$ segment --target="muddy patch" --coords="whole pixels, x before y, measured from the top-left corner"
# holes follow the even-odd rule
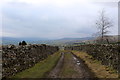
[[[64,58],[64,53],[61,53],[61,56],[57,64],[53,70],[48,74],[48,78],[58,78],[58,76],[62,67],[63,62]]]
[[[89,80],[89,78],[94,78],[94,73],[91,72],[91,71],[84,62],[84,61],[79,58],[71,52],[63,52],[62,54],[61,52],[61,57],[60,58],[54,69],[48,74],[48,78],[82,78],[83,79],[84,77],[84,80]]]
[[[78,67],[78,71],[81,70],[83,77],[84,78],[95,78],[95,74],[90,70],[83,60],[79,58],[75,55],[73,53],[73,57],[77,59],[74,59],[75,62]]]

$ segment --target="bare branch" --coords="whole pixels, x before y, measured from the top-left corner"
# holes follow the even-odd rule
[[[106,10],[102,10],[100,13],[100,15],[98,19],[97,21],[96,19],[96,23],[95,23],[98,30],[99,31],[95,34],[99,34],[99,36],[101,36],[103,38],[103,36],[109,32],[108,29],[109,28],[113,26],[112,21],[110,21],[109,17],[106,16],[105,11]],[[102,40],[103,40],[104,39],[102,39]]]

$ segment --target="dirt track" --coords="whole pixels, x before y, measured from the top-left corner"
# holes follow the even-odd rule
[[[84,61],[83,61],[74,55],[73,56],[72,52],[62,52],[61,54],[61,58],[60,59],[54,68],[48,75],[49,78],[93,78],[94,76],[94,75],[87,66],[88,65],[84,64]]]
[[[51,78],[58,78],[59,74],[63,64],[64,57],[64,53],[61,53],[61,57],[58,62],[54,69],[49,73],[48,77]]]

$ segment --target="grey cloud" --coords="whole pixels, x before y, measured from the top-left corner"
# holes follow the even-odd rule
[[[70,7],[61,8],[54,5],[49,4],[49,5],[36,6],[25,3],[11,2],[13,3],[7,3],[7,4],[3,6],[3,12],[2,10],[3,16],[3,23],[4,29],[3,27],[4,32],[9,33],[15,34],[19,37],[40,37],[51,38],[68,37],[79,37],[80,33],[82,36],[82,37],[86,36],[90,36],[90,34],[94,33],[96,29],[95,30],[94,23],[94,22],[97,17],[98,12],[101,8],[102,7],[93,4],[87,5],[80,5],[78,2],[76,5],[68,6]],[[114,8],[112,9],[107,9],[110,11],[114,10]],[[113,16],[115,14],[113,13],[109,15]],[[109,8],[108,6],[107,8]],[[115,19],[116,21],[116,18]]]

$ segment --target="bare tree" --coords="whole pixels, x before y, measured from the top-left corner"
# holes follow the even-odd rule
[[[106,10],[102,10],[100,13],[100,15],[97,21],[96,22],[96,26],[98,30],[99,31],[95,34],[98,34],[101,38],[103,44],[103,41],[104,35],[108,33],[110,31],[107,29],[113,26],[112,23],[113,22],[109,19],[110,18],[106,16],[105,11]]]

